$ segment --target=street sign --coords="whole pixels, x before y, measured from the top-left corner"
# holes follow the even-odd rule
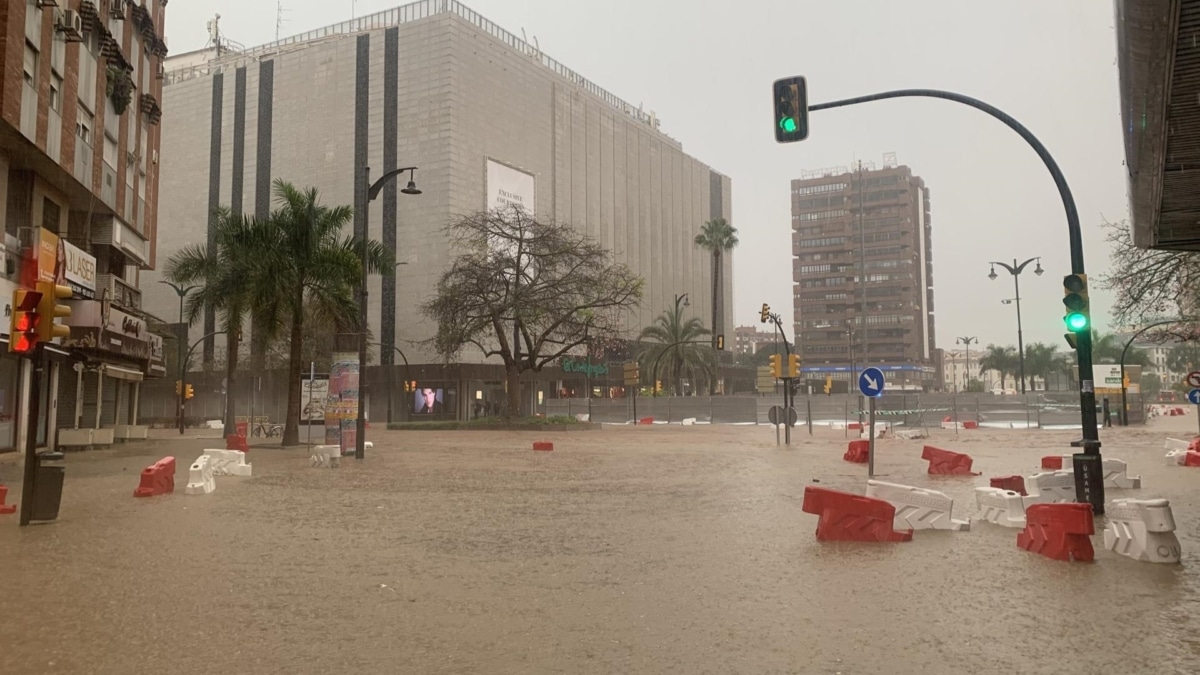
[[[1196,388],[1200,388],[1200,371],[1193,371],[1187,375],[1186,379],[1186,383],[1189,387]]]
[[[1189,391],[1187,395],[1189,402],[1196,405],[1200,405],[1200,388],[1194,388]]]
[[[768,417],[771,424],[777,425],[783,423],[784,411],[786,410],[786,416],[789,426],[794,427],[798,421],[798,415],[795,409],[789,406],[785,409],[781,406],[772,406],[769,411]]]
[[[776,384],[775,379],[771,374],[769,366],[758,366],[756,374],[756,388],[759,393],[774,393]]]
[[[885,388],[885,384],[883,372],[879,368],[873,367],[868,367],[861,372],[857,382],[861,393],[865,396],[874,398],[882,396]]]
[[[639,368],[639,363],[635,361],[626,363],[623,366],[623,383],[627,386],[636,386],[639,382],[640,377]]]

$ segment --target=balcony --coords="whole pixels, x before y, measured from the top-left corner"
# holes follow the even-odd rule
[[[131,310],[140,311],[142,299],[140,290],[117,276],[109,274],[96,274],[97,297],[103,297],[104,292],[108,291],[112,303],[119,308]]]
[[[96,218],[92,231],[91,241],[93,245],[108,246],[118,249],[130,260],[144,266],[148,264],[149,247],[147,242],[129,225],[116,216],[102,216]]]

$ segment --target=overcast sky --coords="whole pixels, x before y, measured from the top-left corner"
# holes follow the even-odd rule
[[[924,178],[931,191],[936,328],[939,347],[952,348],[956,336],[978,336],[980,343],[1016,343],[1015,310],[1001,301],[1014,295],[1010,275],[989,282],[987,261],[1042,256],[1046,274],[1021,276],[1025,342],[1048,341],[1065,348],[1061,280],[1070,270],[1064,209],[1051,178],[1032,150],[1013,132],[980,111],[942,100],[901,99],[813,113],[809,141],[779,146],[772,138],[770,84],[779,76],[806,75],[812,103],[900,88],[942,88],[978,97],[1012,114],[1042,140],[1060,164],[1074,193],[1083,226],[1087,269],[1094,278],[1108,267],[1108,252],[1099,223],[1127,218],[1112,4],[1101,0],[1011,0],[1004,2],[857,0],[603,0],[468,0],[465,4],[513,33],[536,36],[543,51],[620,97],[658,113],[664,131],[683,143],[685,151],[733,178],[733,220],[742,241],[735,255],[734,312],[738,324],[754,324],[762,301],[791,318],[791,290],[789,181],[806,169],[850,165],[857,159],[879,162],[888,151]],[[276,3],[270,0],[210,0],[203,3],[172,3],[167,10],[167,33],[173,54],[205,46],[205,20],[220,12],[223,34],[250,47],[275,39]],[[402,4],[394,0],[284,0],[283,37]],[[1097,326],[1107,330],[1109,297],[1092,283],[1092,309]]]

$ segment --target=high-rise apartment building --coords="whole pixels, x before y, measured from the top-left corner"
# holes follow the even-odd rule
[[[779,339],[778,332],[774,330],[768,331],[761,330],[756,326],[738,326],[735,330],[735,354],[755,354],[762,346],[773,343]]]
[[[14,289],[51,281],[72,287],[70,337],[48,347],[39,387],[41,413],[36,432],[39,444],[74,446],[104,445],[123,438],[145,438],[146,427],[137,425],[141,381],[164,375],[162,338],[151,334],[141,306],[141,274],[155,265],[162,58],[167,54],[163,33],[166,0],[6,0],[0,8],[0,153],[0,258],[0,302],[10,306]],[[22,433],[14,422],[24,417],[29,367],[4,351],[0,352],[0,451],[20,445]],[[6,307],[3,331],[7,332],[11,307]]]
[[[516,201],[543,217],[566,223],[590,235],[646,280],[642,305],[626,317],[627,336],[634,336],[683,294],[691,296],[687,316],[701,317],[707,327],[712,304],[711,256],[692,242],[706,220],[722,217],[732,221],[730,179],[683,151],[681,143],[665,134],[655,114],[626,102],[455,0],[423,0],[265,45],[243,48],[225,42],[216,23],[209,24],[214,49],[172,57],[167,63],[164,110],[171,123],[164,128],[163,224],[169,230],[159,254],[164,261],[184,246],[209,242],[214,206],[264,217],[271,208],[271,181],[276,178],[319,189],[323,203],[352,205],[363,186],[354,180],[365,166],[375,178],[392,168],[415,165],[421,196],[400,195],[392,183],[371,206],[367,231],[406,263],[369,280],[369,325],[379,341],[381,366],[400,362],[393,348],[403,349],[410,364],[437,364],[437,386],[470,392],[457,403],[460,411],[470,411],[469,401],[486,400],[503,388],[499,362],[465,350],[459,361],[474,368],[447,367],[425,342],[437,329],[420,311],[456,252],[443,227],[456,216]],[[725,255],[719,333],[732,337],[732,256]],[[535,375],[547,380],[530,399],[553,395],[566,375],[583,382],[582,374],[549,368]],[[173,319],[179,302],[174,293],[162,286],[148,297],[154,309]],[[605,376],[592,378],[592,384],[622,384],[621,367],[614,361]],[[219,335],[202,352],[210,361],[223,338]],[[210,316],[206,327],[194,326],[194,333],[212,333],[216,325]]]
[[[882,169],[860,166],[811,172],[791,183],[795,335],[803,358],[803,370],[809,380],[823,379],[827,374],[849,382],[852,371],[869,364],[885,370],[890,388],[938,389],[934,317],[929,188],[908,167],[889,164]]]

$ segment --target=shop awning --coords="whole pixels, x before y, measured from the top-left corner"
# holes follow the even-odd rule
[[[142,382],[144,375],[140,371],[104,363],[102,367],[105,375],[117,379],[135,382]]]

